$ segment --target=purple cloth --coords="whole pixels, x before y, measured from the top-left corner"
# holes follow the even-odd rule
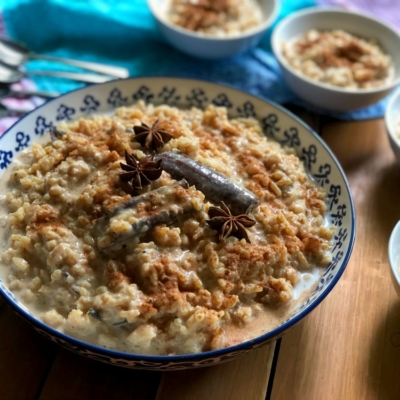
[[[1,12],[0,13],[0,36],[5,36],[7,35],[5,26],[3,16]]]
[[[2,105],[9,109],[17,109],[32,110],[39,106],[45,101],[41,98],[35,96],[28,98],[13,98],[9,97],[1,99],[0,102]],[[37,88],[34,82],[33,82],[28,79],[22,79],[21,81],[13,84],[11,86],[12,89],[21,90],[36,90]],[[0,119],[0,136],[9,128],[19,119],[17,116],[8,116]]]
[[[353,11],[360,11],[381,19],[392,26],[400,30],[400,0],[317,0],[317,4],[323,6],[335,6],[347,9]]]
[[[10,109],[33,109],[43,103],[43,99],[34,97],[30,98],[24,99],[9,98],[5,98],[0,100],[1,104]],[[28,79],[23,79],[19,82],[11,85],[11,89],[29,90],[33,90],[37,89],[35,83]],[[5,117],[0,119],[0,136],[20,118],[14,116],[10,117]],[[0,36],[6,36],[6,30],[2,14],[0,11]]]

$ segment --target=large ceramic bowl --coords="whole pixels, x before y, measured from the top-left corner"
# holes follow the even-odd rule
[[[334,111],[348,111],[363,108],[375,103],[389,94],[400,81],[400,34],[380,20],[358,12],[334,8],[323,8],[317,7],[296,12],[281,21],[275,29],[272,36],[272,49],[279,62],[284,79],[290,88],[302,99],[315,106]],[[385,52],[391,56],[395,72],[395,76],[392,82],[378,88],[351,90],[342,88],[315,81],[307,77],[296,70],[287,62],[283,54],[282,47],[283,43],[302,35],[310,29],[316,29],[322,31],[340,29],[358,37],[376,40]]]
[[[103,84],[90,86],[67,94],[50,101],[32,112],[19,121],[0,138],[0,176],[4,173],[18,154],[35,142],[49,136],[49,129],[63,120],[69,120],[95,113],[107,113],[120,106],[129,104],[141,99],[147,102],[202,108],[211,103],[228,108],[231,116],[255,117],[260,120],[266,136],[286,146],[294,147],[312,178],[327,191],[328,207],[328,222],[336,228],[333,240],[332,261],[323,273],[322,278],[310,297],[299,307],[294,315],[279,327],[255,339],[224,349],[196,354],[173,356],[147,356],[108,350],[81,341],[59,332],[36,319],[13,295],[0,280],[0,293],[16,312],[33,325],[35,329],[53,341],[73,351],[94,359],[125,367],[164,370],[180,369],[203,366],[227,361],[254,349],[260,347],[281,336],[313,310],[328,294],[339,280],[349,260],[352,251],[355,235],[355,213],[352,199],[346,179],[341,168],[336,159],[324,142],[299,119],[281,107],[232,88],[200,81],[159,77],[161,78],[140,78],[114,81]]]
[[[160,31],[171,45],[183,52],[195,57],[207,59],[218,59],[230,57],[248,50],[256,46],[262,37],[278,16],[279,6],[279,0],[258,0],[263,12],[263,20],[261,24],[235,36],[219,37],[203,34],[185,29],[170,22],[166,17],[167,13],[168,1],[164,0],[148,0],[149,7],[156,21]]]

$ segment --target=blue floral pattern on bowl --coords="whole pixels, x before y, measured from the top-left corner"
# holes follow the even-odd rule
[[[209,104],[226,107],[232,117],[250,117],[259,119],[266,136],[286,146],[294,148],[296,152],[317,184],[327,191],[328,219],[336,229],[333,239],[332,261],[325,270],[319,283],[312,294],[290,319],[278,328],[253,340],[224,349],[197,354],[174,356],[147,356],[123,353],[100,348],[70,337],[47,326],[33,317],[29,312],[0,281],[0,292],[18,313],[34,326],[36,330],[50,339],[70,350],[100,361],[129,368],[138,368],[156,370],[171,370],[191,368],[227,361],[262,346],[277,338],[316,307],[334,287],[344,270],[350,258],[355,238],[355,211],[348,184],[341,168],[331,152],[321,139],[302,122],[283,108],[234,89],[207,82],[174,78],[134,78],[90,86],[64,95],[45,104],[21,119],[0,138],[0,177],[18,154],[40,137],[50,135],[50,131],[62,120],[69,121],[89,114],[108,113],[117,107],[128,105],[140,100],[157,104],[164,103],[173,106],[203,108]]]

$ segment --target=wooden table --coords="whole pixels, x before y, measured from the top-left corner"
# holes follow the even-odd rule
[[[0,307],[0,400],[38,399],[42,400],[87,399],[225,400],[260,400],[268,398],[275,400],[331,400],[400,399],[400,303],[391,284],[387,253],[387,246],[390,232],[400,217],[400,169],[396,164],[386,136],[383,119],[358,122],[341,122],[317,118],[296,109],[309,124],[321,134],[339,159],[348,177],[355,202],[357,215],[357,231],[355,247],[349,265],[336,287],[316,310],[301,323],[288,332],[280,341],[229,363],[195,370],[162,373],[122,369],[87,359],[64,350],[43,338],[5,304]]]

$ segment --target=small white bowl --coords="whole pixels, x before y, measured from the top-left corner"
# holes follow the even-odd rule
[[[388,249],[389,261],[391,271],[391,275],[394,287],[400,298],[400,220],[394,228],[391,234],[389,241]]]
[[[389,94],[400,81],[400,34],[381,21],[367,15],[336,8],[309,8],[295,13],[281,21],[275,29],[272,36],[272,49],[280,64],[283,76],[286,82],[296,95],[311,104],[324,109],[335,111],[348,111],[366,107],[377,102]],[[325,30],[341,29],[358,37],[363,37],[369,39],[376,39],[385,53],[391,56],[395,71],[395,76],[392,82],[379,88],[350,90],[318,82],[306,77],[289,65],[282,52],[283,43],[301,35],[310,29]]]
[[[192,56],[207,59],[216,59],[227,58],[246,51],[256,46],[266,30],[270,27],[277,17],[279,8],[279,0],[258,0],[263,11],[264,19],[261,24],[238,35],[223,37],[218,37],[191,31],[178,26],[170,22],[167,17],[167,12],[169,1],[165,0],[148,0],[148,4],[151,11],[157,22],[159,28],[161,32],[171,45],[184,52]]]
[[[390,100],[387,106],[385,113],[385,122],[390,144],[398,162],[400,165],[400,87],[393,95]],[[397,128],[398,134],[396,134],[396,124]]]

